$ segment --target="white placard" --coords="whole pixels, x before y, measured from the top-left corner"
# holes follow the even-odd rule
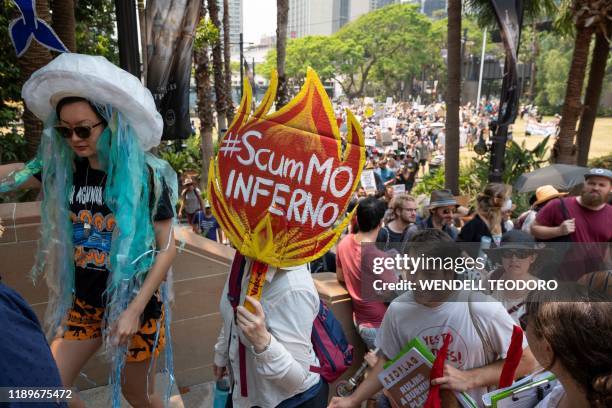
[[[394,195],[396,195],[401,194],[406,192],[406,189],[405,184],[396,184],[392,186],[394,191]]]
[[[364,170],[361,175],[361,184],[364,189],[367,193],[374,193],[377,191],[375,175],[374,174],[374,170]]]

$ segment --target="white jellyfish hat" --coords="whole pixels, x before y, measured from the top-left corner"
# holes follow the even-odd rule
[[[144,86],[138,78],[113,64],[104,57],[70,53],[64,53],[31,75],[22,88],[22,96],[28,109],[45,123],[54,112],[57,103],[65,97],[78,96],[95,103],[104,105],[109,104],[122,113],[134,131],[143,150],[147,151],[159,144],[163,130],[163,120],[156,108],[151,92]]]

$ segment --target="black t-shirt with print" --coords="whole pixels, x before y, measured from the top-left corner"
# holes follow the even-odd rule
[[[94,307],[104,307],[106,303],[104,297],[109,275],[110,255],[112,239],[112,234],[115,228],[115,217],[104,201],[106,172],[90,168],[86,160],[77,160],[75,162],[76,171],[73,175],[73,186],[70,193],[69,200],[70,215],[73,226],[73,236],[75,271],[75,296]],[[174,214],[168,189],[165,185],[158,203],[154,220],[159,221],[172,218]],[[158,317],[161,312],[161,301],[154,294],[145,310],[145,318]]]

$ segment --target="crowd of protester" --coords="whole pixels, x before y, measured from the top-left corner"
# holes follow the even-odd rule
[[[331,399],[330,407],[352,407],[369,400],[379,407],[391,406],[377,377],[387,362],[394,358],[411,339],[420,337],[435,354],[446,336],[452,337],[443,376],[432,381],[444,390],[466,392],[477,401],[498,382],[515,325],[520,325],[527,333],[522,345],[523,351],[516,374],[518,378],[545,368],[557,376],[559,383],[538,407],[609,406],[612,387],[610,345],[600,339],[611,332],[609,300],[612,273],[609,253],[601,256],[598,264],[570,268],[571,272],[552,274],[555,279],[581,282],[582,287],[564,286],[564,302],[525,290],[492,290],[472,296],[461,292],[395,292],[391,298],[373,298],[366,288],[373,270],[366,267],[375,258],[410,252],[411,245],[425,244],[426,254],[450,257],[487,255],[492,271],[470,271],[461,279],[539,282],[551,277],[553,253],[543,243],[563,241],[578,243],[609,243],[612,239],[612,208],[608,202],[612,188],[612,171],[595,168],[585,175],[584,189],[579,196],[569,196],[550,185],[542,186],[532,194],[528,211],[516,214],[510,185],[489,183],[482,192],[461,202],[449,190],[435,190],[428,196],[412,197],[412,190],[426,173],[435,172],[443,160],[445,137],[443,106],[400,103],[384,106],[379,112],[366,105],[350,106],[362,123],[367,147],[365,170],[373,170],[376,187],[372,192],[360,186],[348,211],[359,205],[353,221],[334,249],[310,265],[310,272],[334,271],[339,282],[345,286],[352,300],[354,327],[369,351],[365,358],[371,367],[368,376],[349,397]],[[297,310],[310,321],[317,312],[311,298],[297,299],[314,291],[310,286],[303,288],[296,282],[289,284],[284,280],[271,282],[281,288],[273,310],[251,299],[255,313],[245,314],[239,326],[254,346],[253,357],[247,360],[247,379],[263,391],[252,391],[248,400],[234,396],[234,402],[241,406],[256,402],[265,406],[272,401],[300,401],[303,406],[320,406],[328,389],[321,378],[304,368],[313,361],[308,327],[279,310]],[[498,106],[486,101],[478,109],[468,104],[460,109],[460,147],[473,150],[475,143],[489,143]],[[228,358],[238,360],[237,349],[227,335],[236,328],[230,306],[223,306],[225,324],[216,347],[215,374],[218,379],[227,372]],[[207,203],[188,199],[194,188],[191,180],[185,183],[185,215],[192,218],[194,232],[202,233],[199,212],[213,218]],[[457,272],[419,270],[413,278],[455,280]],[[565,355],[569,351],[583,357],[585,346],[600,358],[584,357],[589,366],[576,370],[576,360]],[[588,340],[570,333],[593,324],[602,328]],[[387,268],[378,278],[385,283],[397,283],[403,275]],[[564,328],[554,324],[560,319],[571,319],[574,308],[582,320]],[[521,114],[538,120],[535,108],[527,105]],[[296,271],[277,270],[276,276],[298,276]],[[345,119],[338,110],[337,119],[341,129]],[[460,253],[460,244],[475,244]],[[241,371],[235,362],[231,369]]]
[[[379,407],[395,406],[377,376],[411,341],[421,341],[433,359],[426,407],[457,406],[453,393],[473,399],[480,408],[488,390],[544,369],[557,376],[554,389],[539,398],[539,408],[612,407],[612,313],[610,300],[612,221],[612,170],[595,168],[585,173],[582,191],[576,197],[543,185],[534,194],[530,210],[514,215],[510,186],[491,182],[480,193],[461,202],[448,190],[433,190],[428,198],[409,195],[422,177],[437,170],[443,162],[446,139],[444,104],[412,102],[378,104],[365,100],[350,106],[363,128],[367,153],[366,170],[372,170],[373,181],[358,190],[349,207],[356,210],[351,224],[316,268],[295,256],[283,267],[260,254],[235,252],[219,299],[220,327],[214,347],[214,362],[202,361],[187,376],[196,378],[210,365],[216,381],[230,377],[223,396],[217,383],[214,407],[273,408],[356,407],[373,398]],[[203,181],[185,177],[179,194],[176,175],[167,163],[148,152],[161,142],[163,122],[151,93],[140,80],[101,57],[66,52],[30,76],[21,90],[25,105],[45,126],[36,159],[0,166],[0,192],[32,188],[42,189],[40,239],[32,276],[46,275],[48,289],[47,338],[32,307],[16,290],[0,281],[0,407],[83,407],[86,403],[73,388],[85,366],[101,348],[112,365],[109,376],[111,395],[107,406],[120,407],[122,395],[132,407],[168,407],[173,380],[172,265],[182,244],[175,242],[174,219],[184,217],[195,233],[213,241],[226,242],[220,226],[197,185]],[[311,273],[332,270],[352,299],[353,325],[369,352],[365,359],[371,367],[366,379],[356,379],[349,394],[330,399],[330,386],[354,361],[342,327],[321,299]],[[480,151],[491,139],[499,106],[492,101],[460,107],[459,146]],[[402,289],[402,283],[429,280],[449,282],[546,282],[559,281],[559,291],[512,289],[460,290],[451,285],[438,290]],[[334,243],[311,237],[295,245],[290,231],[279,239],[287,252],[302,254],[303,247],[327,248]],[[272,239],[270,222],[266,231],[245,231],[244,241],[266,239],[266,252]],[[404,256],[424,262],[404,271],[391,261]],[[530,132],[545,129],[534,106],[519,109],[538,123]],[[169,381],[163,396],[156,393],[156,374],[163,370]],[[184,317],[189,336],[201,334],[210,339],[210,327],[200,334]],[[335,114],[341,133],[346,132],[346,116],[339,110]],[[198,265],[203,269],[223,258],[220,253]],[[479,267],[466,267],[467,258],[487,261]],[[556,243],[563,251],[552,256],[546,243]],[[427,263],[429,258],[450,261],[450,267]],[[9,244],[20,242],[13,224]],[[59,402],[59,386],[72,397]],[[429,389],[441,391],[439,401]],[[209,289],[197,294],[210,297]]]
[[[558,191],[552,186],[542,186],[532,195],[530,208],[522,214],[513,214],[514,207],[510,201],[511,186],[492,182],[477,196],[471,197],[472,209],[464,212],[450,190],[433,191],[429,200],[419,200],[406,193],[395,194],[390,200],[372,195],[360,198],[353,232],[346,235],[336,249],[338,281],[344,282],[353,302],[356,329],[369,349],[378,351],[375,356],[369,355],[371,373],[350,397],[334,398],[329,405],[334,407],[351,407],[369,399],[377,399],[377,406],[389,406],[377,377],[387,361],[393,359],[407,342],[418,336],[433,350],[440,349],[444,336],[452,336],[443,377],[433,381],[452,391],[468,391],[478,402],[488,388],[496,385],[514,325],[521,325],[527,334],[517,376],[522,376],[542,368],[555,374],[561,383],[537,406],[542,407],[608,407],[612,401],[612,346],[603,339],[609,338],[612,328],[610,296],[612,289],[612,266],[608,242],[612,242],[612,170],[592,169],[586,173],[582,191],[576,197]],[[400,294],[390,303],[376,302],[364,294],[372,273],[368,260],[384,251],[391,254],[389,242],[401,252],[410,253],[412,245],[427,243],[430,253],[445,257],[464,256],[451,253],[462,243],[474,243],[471,256],[485,253],[494,268],[490,271],[479,271],[480,276],[468,275],[461,279],[485,279],[535,282],[552,278],[560,282],[561,290],[547,294],[525,290],[492,290],[473,299],[461,292],[451,293],[408,291]],[[555,257],[554,249],[560,242],[573,243],[561,256],[564,267],[551,276],[551,258]],[[419,271],[411,279],[458,279],[457,272]],[[382,278],[386,283],[402,279],[401,274],[386,271]],[[605,243],[600,248],[580,249],[580,244]],[[488,344],[484,346],[478,338],[481,331]],[[586,366],[578,368],[578,361],[584,361]],[[578,330],[588,336],[574,335]],[[385,204],[389,209],[385,217]]]

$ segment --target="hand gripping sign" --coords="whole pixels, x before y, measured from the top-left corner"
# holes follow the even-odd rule
[[[218,153],[209,168],[208,191],[213,213],[231,242],[240,253],[262,263],[278,267],[288,267],[306,263],[323,255],[334,244],[353,214],[345,215],[349,201],[359,181],[365,158],[363,133],[359,124],[351,112],[347,111],[348,130],[345,147],[342,142],[331,103],[315,71],[308,69],[305,83],[296,97],[285,106],[272,113],[268,113],[276,96],[277,82],[276,72],[272,76],[270,85],[261,103],[255,111],[251,112],[252,91],[248,81],[244,81],[244,94],[236,116],[220,143]]]

